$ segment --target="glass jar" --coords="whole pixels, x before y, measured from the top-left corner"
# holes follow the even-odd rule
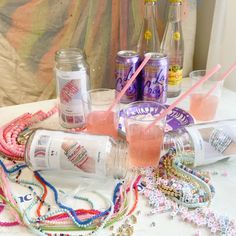
[[[89,88],[89,67],[85,59],[85,57],[82,51],[78,49],[74,48],[70,48],[66,49],[62,49],[56,52],[55,57],[55,76],[57,84],[57,93],[59,113],[59,119],[60,125],[66,128],[74,128],[83,127],[85,124],[85,117],[83,105],[82,100],[82,94],[87,92]]]
[[[25,159],[26,164],[33,170],[53,170],[58,171],[62,170],[69,171],[76,171],[79,175],[87,177],[95,177],[93,176],[103,177],[110,176],[121,179],[126,176],[127,168],[127,143],[124,141],[114,141],[110,136],[92,135],[85,133],[71,133],[63,131],[58,131],[42,129],[36,129],[30,136],[26,144]]]
[[[231,120],[226,120],[209,122],[196,124],[188,126],[172,131],[166,133],[164,139],[164,149],[166,153],[170,147],[174,147],[177,152],[177,156],[182,159],[182,162],[187,165],[192,165],[197,166],[209,164],[229,157],[236,156],[236,119],[229,119]]]

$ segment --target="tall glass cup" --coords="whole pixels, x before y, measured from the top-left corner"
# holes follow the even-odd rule
[[[219,101],[221,96],[221,92],[223,83],[222,81],[217,81],[217,78],[214,76],[210,78],[199,87],[195,90],[195,92],[190,95],[190,104],[189,111],[194,117],[197,121],[209,121],[214,119],[217,109]],[[190,73],[190,77],[192,84],[194,84],[200,80],[206,73],[206,70],[197,70]]]
[[[117,129],[118,125],[118,120],[116,112],[116,106],[111,112],[107,113],[108,109],[114,100],[115,98],[115,90],[111,89],[104,88],[100,88],[98,89],[89,90],[86,94],[83,95],[83,99],[84,107],[86,114],[86,122],[87,132],[91,134],[98,134],[112,136],[113,138],[117,138],[118,137],[118,133]]]
[[[129,162],[131,166],[136,167],[157,167],[160,159],[161,151],[163,146],[163,142],[165,123],[165,117],[159,121],[154,124],[151,128],[147,129],[147,128],[160,114],[166,107],[156,102],[150,101],[138,101],[129,104],[123,109],[124,113],[126,135],[128,143],[128,150]]]

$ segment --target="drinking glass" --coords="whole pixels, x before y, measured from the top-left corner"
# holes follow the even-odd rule
[[[221,96],[221,92],[223,83],[222,81],[217,81],[217,78],[214,76],[212,76],[194,91],[190,96],[189,111],[194,117],[197,121],[209,121],[214,119],[217,109],[219,101]],[[190,74],[191,83],[194,84],[200,80],[206,73],[206,70],[195,70],[197,71],[192,71]]]
[[[116,112],[116,107],[111,111],[108,114],[107,110],[111,105],[115,98],[115,90],[111,89],[104,88],[100,88],[98,89],[89,90],[86,94],[83,95],[83,99],[84,107],[86,115],[86,124],[87,132],[91,134],[95,134],[108,135],[114,137],[112,138],[117,138],[118,136],[117,128],[118,124],[118,120]]]
[[[156,122],[152,127],[148,128],[149,125],[165,110],[165,106],[153,101],[138,101],[129,104],[123,109],[124,113],[126,136],[128,143],[128,150],[129,162],[131,166],[136,167],[157,167],[160,159],[161,151],[163,146],[163,142],[165,123],[165,117]]]

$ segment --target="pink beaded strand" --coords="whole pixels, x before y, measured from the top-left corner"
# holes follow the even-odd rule
[[[6,175],[4,171],[1,171],[1,175],[2,179],[4,185],[5,195],[10,202],[15,206],[17,207],[17,204],[15,200],[13,199],[10,188],[9,183],[8,183]],[[23,224],[20,219],[18,215],[15,211],[10,208],[10,210],[12,214],[15,218],[18,223],[19,224]]]
[[[28,127],[32,126],[32,125],[49,117],[56,112],[57,112],[57,107],[54,107],[51,109],[46,113],[42,111],[41,110],[33,114],[26,113],[18,117],[0,128],[0,151],[5,155],[11,158],[12,159],[19,159],[23,158],[24,154],[25,145],[20,144],[17,142],[17,138],[22,131]]]

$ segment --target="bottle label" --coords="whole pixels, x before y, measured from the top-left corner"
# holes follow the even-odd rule
[[[197,166],[209,164],[223,159],[229,157],[235,153],[230,153],[226,155],[220,152],[217,148],[218,146],[215,145],[215,142],[212,143],[211,139],[215,137],[212,137],[212,136],[216,130],[222,133],[218,136],[216,142],[217,140],[218,145],[223,145],[226,140],[225,138],[226,136],[234,142],[236,138],[236,125],[234,124],[230,124],[228,125],[224,124],[220,126],[216,123],[215,125],[213,124],[209,129],[209,126],[207,127],[198,128],[195,126],[186,127],[186,129],[192,138],[192,139],[194,146],[195,158],[194,165]],[[228,147],[231,143],[230,142],[227,146],[228,149]]]
[[[180,31],[179,33],[178,31],[173,33],[173,38],[175,41],[179,41],[181,37]]]
[[[111,146],[108,136],[87,135],[82,133],[78,134],[75,134],[58,131],[36,130],[28,151],[30,164],[31,164],[34,170],[74,170],[79,172],[82,174],[87,174],[106,175],[106,164],[108,153],[110,152]]]
[[[152,32],[150,30],[146,30],[144,34],[144,38],[147,40],[150,40],[152,36]]]
[[[85,122],[85,116],[82,101],[82,96],[87,90],[87,75],[86,71],[63,71],[56,69],[56,74],[58,89],[59,101],[60,101],[59,105],[59,109],[60,117],[62,122],[65,127],[75,124],[78,124],[78,126],[82,126]]]
[[[168,84],[173,86],[174,85],[179,85],[177,84],[181,83],[182,79],[182,75],[183,71],[182,67],[181,67],[178,65],[170,65],[169,67],[168,80]]]

